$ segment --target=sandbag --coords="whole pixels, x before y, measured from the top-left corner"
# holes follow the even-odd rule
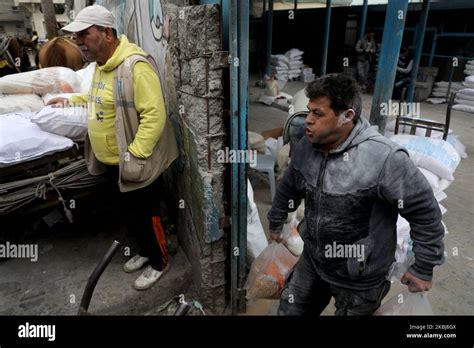
[[[455,104],[457,105],[453,105],[452,109],[466,112],[470,113],[474,113],[474,106],[472,106],[464,104]]]
[[[435,195],[440,192],[444,191],[445,190],[451,185],[452,181],[444,179],[424,168],[418,167],[420,171],[425,177],[430,185]]]
[[[458,153],[451,144],[441,139],[437,139],[413,135],[397,134],[389,138],[391,140],[408,150],[410,157],[417,167],[422,167],[447,180],[454,180],[453,175],[461,159]]]
[[[45,105],[42,99],[38,95],[32,94],[5,95],[4,95],[0,95],[0,114],[6,114],[16,112],[36,112],[42,109]]]
[[[73,141],[65,137],[42,131],[39,126],[17,115],[0,116],[0,165],[4,166],[19,163],[41,157],[48,154],[68,149],[73,146]]]
[[[464,88],[460,90],[459,90],[458,94],[462,94],[467,95],[474,96],[474,88]]]
[[[31,120],[31,122],[35,123],[44,131],[64,136],[76,141],[84,141],[87,132],[88,112],[87,107],[75,106],[77,107],[54,108],[50,106],[47,106],[39,112]]]
[[[296,48],[294,48],[289,50],[284,54],[290,59],[299,59],[304,53],[304,51],[302,51]]]
[[[263,136],[257,133],[256,133],[249,131],[248,134],[248,140],[249,148],[252,150],[256,150],[260,153],[265,154],[267,149],[265,143]]]
[[[51,67],[33,71],[14,74],[5,76],[0,79],[0,94],[32,94],[43,95],[49,93],[71,93],[80,92],[81,82],[79,75],[71,69],[63,67]]]

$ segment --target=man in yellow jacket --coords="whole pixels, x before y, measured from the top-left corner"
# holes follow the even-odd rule
[[[147,59],[148,55],[141,48],[129,42],[125,35],[118,37],[115,28],[115,19],[112,13],[102,6],[92,5],[79,12],[74,21],[62,29],[74,33],[78,44],[87,60],[97,62],[89,92],[85,95],[74,96],[68,99],[54,98],[48,104],[59,106],[70,104],[88,105],[89,111],[85,156],[89,171],[93,175],[108,173],[119,185],[121,193],[121,207],[125,209],[121,214],[131,213],[132,217],[127,223],[127,229],[135,235],[140,251],[124,265],[124,272],[134,272],[149,264],[133,285],[138,290],[149,289],[168,270],[168,253],[165,234],[160,221],[158,177],[171,163],[177,156],[177,149],[173,131],[167,118],[164,100],[158,75]]]

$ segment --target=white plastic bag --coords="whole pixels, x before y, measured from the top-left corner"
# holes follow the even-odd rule
[[[253,189],[249,180],[247,180],[247,193],[248,201],[247,224],[247,262],[250,266],[252,263],[261,253],[268,245],[268,243],[258,212],[257,207],[254,201],[254,194]]]
[[[33,71],[8,75],[4,77],[0,78],[0,94],[32,94],[43,95],[49,93],[71,93],[80,92],[81,82],[79,75],[71,69],[63,67],[51,67]]]
[[[375,315],[387,316],[390,315],[397,315],[401,316],[406,315],[433,315],[432,308],[428,300],[426,292],[420,292],[414,293],[404,290],[404,291],[396,295],[383,304],[374,314]]]

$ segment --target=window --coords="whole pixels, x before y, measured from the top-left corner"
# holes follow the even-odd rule
[[[12,6],[12,11],[15,12],[19,12],[19,7],[17,6]]]
[[[5,33],[5,26],[4,25],[0,25],[0,33]]]

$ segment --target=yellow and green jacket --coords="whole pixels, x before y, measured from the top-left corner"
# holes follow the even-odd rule
[[[97,159],[104,164],[115,165],[119,163],[119,154],[114,125],[116,113],[113,91],[113,82],[114,70],[128,58],[133,55],[148,56],[141,48],[129,42],[124,34],[120,38],[120,43],[111,58],[102,66],[96,65],[93,79],[89,92],[85,95],[74,96],[69,99],[70,104],[87,104],[89,108],[88,127],[88,134],[92,148]],[[127,148],[133,156],[140,158],[148,158],[152,152],[163,131],[166,119],[166,111],[160,83],[157,75],[151,66],[145,62],[139,62],[134,66],[133,74],[134,104],[140,118],[140,126],[133,142]]]

